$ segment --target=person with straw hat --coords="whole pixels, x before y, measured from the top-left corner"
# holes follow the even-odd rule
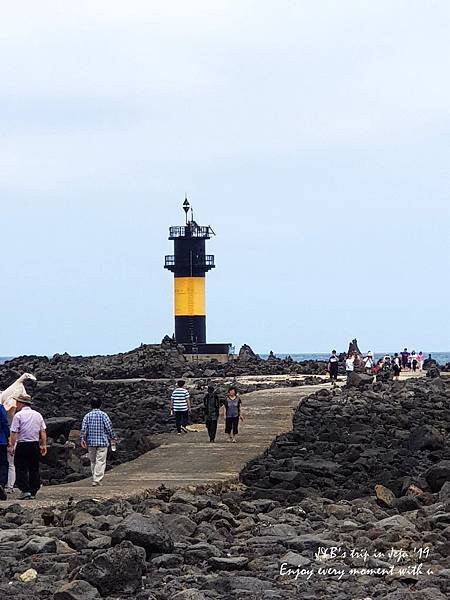
[[[11,424],[10,451],[14,456],[14,461],[16,472],[16,483],[22,494],[18,500],[34,499],[41,485],[40,478],[40,455],[45,456],[47,452],[47,443],[46,426],[42,415],[31,408],[32,400],[28,394],[20,394],[14,397],[16,404],[16,413]]]

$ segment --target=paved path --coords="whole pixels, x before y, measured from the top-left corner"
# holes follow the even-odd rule
[[[27,506],[39,508],[62,505],[72,496],[76,501],[93,498],[101,500],[137,497],[163,484],[167,487],[174,488],[237,480],[240,472],[248,461],[262,453],[280,433],[292,430],[292,413],[302,398],[323,387],[330,387],[329,383],[312,386],[290,387],[259,390],[242,396],[244,423],[240,424],[241,432],[237,444],[228,443],[223,431],[223,421],[220,422],[216,444],[209,443],[206,431],[179,436],[174,433],[153,436],[153,440],[158,447],[134,460],[123,464],[106,473],[102,486],[93,488],[90,479],[63,485],[43,487],[34,501],[26,501]],[[17,502],[15,494],[9,501],[0,503],[2,507]],[[247,377],[256,381],[264,377]],[[404,378],[410,378],[411,374],[405,374]]]
[[[264,451],[278,434],[292,429],[292,414],[301,399],[324,386],[303,386],[256,391],[242,396],[243,406],[242,410],[245,421],[240,425],[241,431],[237,443],[233,444],[228,442],[223,432],[223,422],[220,422],[216,443],[210,444],[206,431],[192,432],[179,436],[175,433],[154,436],[154,441],[159,444],[157,448],[132,461],[121,465],[106,473],[101,487],[92,487],[90,479],[64,485],[43,487],[34,501],[27,501],[26,506],[40,508],[65,504],[71,495],[76,501],[93,498],[101,500],[136,497],[163,484],[171,488],[237,480],[240,472],[247,462]],[[2,503],[2,507],[17,501],[12,499]]]

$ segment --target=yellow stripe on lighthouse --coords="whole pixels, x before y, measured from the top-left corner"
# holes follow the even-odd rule
[[[205,277],[175,277],[174,284],[175,316],[206,316],[205,295]]]

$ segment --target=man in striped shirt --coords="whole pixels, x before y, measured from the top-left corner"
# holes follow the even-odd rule
[[[176,426],[178,435],[181,435],[181,431],[187,434],[188,430],[186,428],[188,421],[188,416],[191,409],[190,395],[188,391],[185,387],[185,381],[179,380],[177,383],[177,387],[173,392],[171,396],[171,415],[175,415]]]

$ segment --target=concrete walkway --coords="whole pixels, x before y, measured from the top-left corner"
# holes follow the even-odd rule
[[[28,508],[41,508],[65,505],[71,496],[76,502],[85,499],[125,499],[139,496],[163,484],[167,487],[174,488],[221,482],[237,481],[240,472],[248,461],[262,453],[272,442],[277,435],[292,429],[292,414],[301,399],[324,386],[320,385],[284,388],[256,391],[242,396],[242,413],[245,420],[241,424],[237,443],[229,443],[224,433],[223,419],[220,419],[216,443],[210,443],[206,431],[178,435],[174,433],[155,436],[154,441],[159,444],[157,448],[132,461],[121,465],[106,473],[101,487],[92,487],[90,479],[64,485],[43,487],[35,500],[20,502]],[[16,502],[17,493],[1,504],[1,508]]]
[[[62,485],[43,487],[35,500],[21,502],[26,507],[37,508],[65,505],[70,497],[77,501],[85,499],[127,499],[144,495],[147,490],[155,489],[161,485],[172,488],[237,481],[241,471],[247,462],[261,454],[280,433],[291,431],[293,412],[302,398],[324,387],[330,389],[329,383],[312,386],[284,387],[254,391],[242,396],[242,411],[245,421],[240,423],[238,442],[234,444],[228,443],[224,432],[223,417],[219,422],[218,434],[215,444],[209,443],[207,431],[193,432],[179,436],[175,433],[155,435],[153,439],[158,447],[134,460],[123,464],[106,473],[101,487],[92,487],[90,479]],[[287,376],[256,376],[241,378],[248,383],[259,383],[280,380]],[[0,506],[4,507],[17,502],[18,493],[14,493]],[[402,379],[423,376],[418,374],[404,373]],[[344,384],[344,379],[340,378],[340,385]],[[299,380],[305,376],[294,376]],[[292,379],[288,377],[286,383]]]

